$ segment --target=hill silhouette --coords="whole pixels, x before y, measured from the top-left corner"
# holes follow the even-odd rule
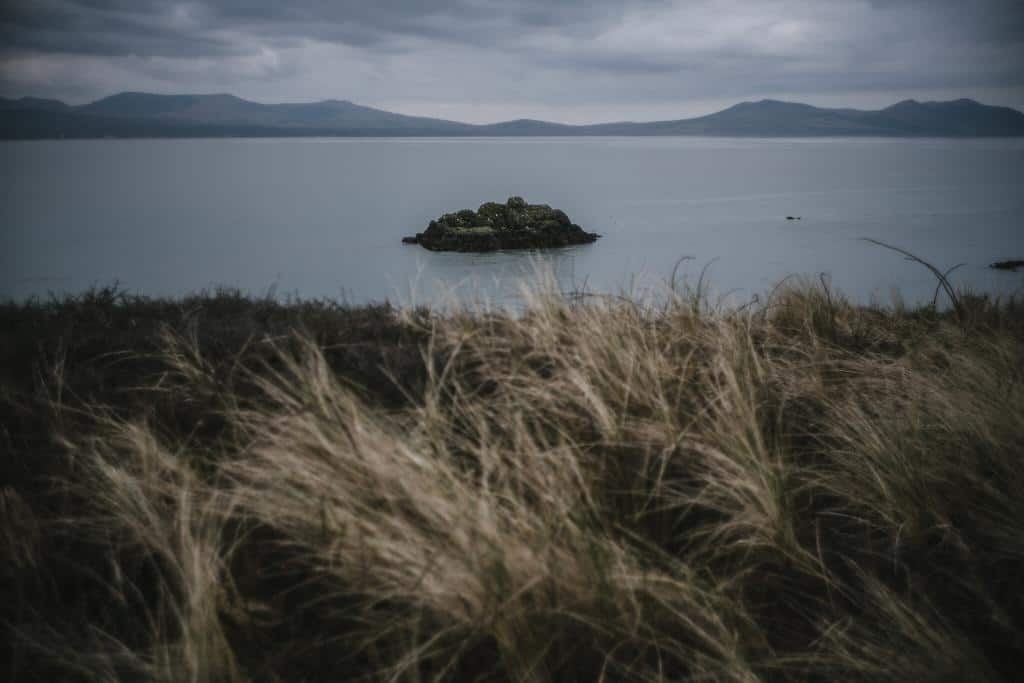
[[[967,98],[943,103],[906,100],[880,110],[861,110],[845,108],[820,108],[805,104],[770,100],[743,102],[710,115],[680,120],[572,125],[525,119],[483,125],[400,114],[341,100],[300,103],[266,104],[245,100],[229,94],[171,95],[125,92],[79,106],[38,98],[0,99],[0,138],[188,137],[277,136],[651,136],[680,135],[733,136],[864,136],[947,137],[1024,136],[1024,113],[1011,108],[985,105]]]

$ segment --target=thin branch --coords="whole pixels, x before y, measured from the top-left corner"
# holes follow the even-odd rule
[[[878,245],[904,255],[905,257],[926,267],[935,275],[939,282],[939,286],[947,293],[953,305],[959,321],[963,324],[965,313],[962,304],[960,300],[948,279],[947,275],[957,268],[959,265],[952,268],[945,274],[932,264],[906,250],[872,238],[860,238],[864,241]]]

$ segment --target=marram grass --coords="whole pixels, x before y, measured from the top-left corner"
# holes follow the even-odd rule
[[[1024,647],[1024,317],[1019,303],[959,294],[956,312],[853,306],[824,286],[791,285],[748,307],[715,308],[697,293],[672,294],[655,306],[617,298],[566,299],[547,284],[534,289],[521,314],[344,307],[327,302],[276,303],[223,292],[176,301],[141,299],[105,289],[78,298],[4,305],[0,313],[3,417],[0,519],[3,595],[2,674],[10,680],[297,681],[1013,681]]]

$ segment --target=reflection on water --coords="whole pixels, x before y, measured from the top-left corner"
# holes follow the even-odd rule
[[[577,245],[562,248],[539,250],[515,250],[474,254],[453,252],[428,253],[420,254],[417,263],[416,276],[403,285],[397,283],[394,289],[395,300],[405,304],[424,302],[473,302],[485,305],[490,304],[516,305],[524,299],[524,289],[537,284],[540,279],[553,278],[554,284],[567,294],[584,291],[589,287],[586,276],[578,277],[575,271],[578,255],[595,245]]]

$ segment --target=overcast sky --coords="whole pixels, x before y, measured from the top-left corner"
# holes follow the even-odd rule
[[[436,0],[249,0],[162,2],[150,0],[0,0],[0,95],[52,97],[78,104],[124,90],[170,93],[228,92],[261,102],[343,99],[400,112],[482,122],[527,117],[574,123],[678,118],[706,113],[740,101],[771,97],[827,106],[882,107],[901,99],[950,99],[964,97],[1024,109],[1024,0]]]

